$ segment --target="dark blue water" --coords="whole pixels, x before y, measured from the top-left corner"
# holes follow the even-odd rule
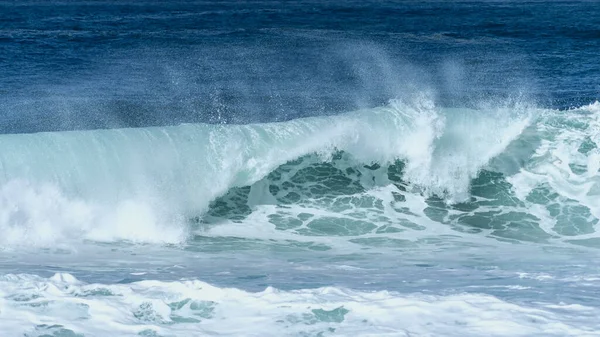
[[[598,266],[600,239],[600,1],[340,1],[0,1],[0,336],[147,336],[598,336],[600,273]]]
[[[177,124],[185,122],[238,123],[294,119],[301,116],[331,114],[363,107],[374,107],[412,91],[427,89],[434,92],[441,106],[468,106],[476,101],[517,96],[524,97],[542,107],[564,108],[588,104],[600,98],[600,63],[597,56],[600,49],[600,4],[595,1],[217,1],[1,1],[0,9],[0,132],[7,133]]]

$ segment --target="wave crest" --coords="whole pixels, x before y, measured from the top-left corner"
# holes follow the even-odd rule
[[[358,167],[375,164],[386,167],[399,161],[403,162],[402,181],[428,195],[439,195],[451,203],[468,199],[470,182],[489,161],[503,151],[529,124],[534,110],[516,107],[489,108],[481,110],[438,108],[428,94],[422,93],[408,101],[392,100],[388,106],[332,116],[299,119],[281,123],[238,125],[189,124],[172,127],[100,130],[8,135],[0,135],[0,180],[4,187],[3,191],[5,216],[0,223],[1,230],[9,230],[14,237],[33,236],[35,242],[45,242],[45,238],[69,234],[95,240],[111,240],[115,239],[174,242],[185,236],[185,219],[206,213],[211,202],[234,188],[251,186],[285,164],[312,154],[322,161],[328,161],[341,151]],[[10,207],[24,210],[23,221],[16,221]],[[21,196],[13,199],[13,205],[6,202],[17,189]],[[63,230],[46,229],[63,223]],[[35,206],[51,202],[53,206]]]

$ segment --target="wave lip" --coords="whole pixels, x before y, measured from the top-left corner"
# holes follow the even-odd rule
[[[217,125],[191,124],[171,127],[82,131],[9,135],[0,136],[0,170],[4,183],[16,179],[23,179],[32,183],[52,183],[71,195],[92,199],[121,198],[149,194],[154,190],[171,197],[180,196],[179,204],[190,201],[186,208],[206,208],[207,203],[231,187],[249,185],[261,179],[280,165],[308,154],[320,153],[325,159],[337,150],[351,154],[358,162],[386,164],[398,160],[407,160],[407,180],[436,193],[445,193],[452,197],[464,193],[463,181],[452,181],[459,176],[471,177],[494,156],[501,152],[511,140],[515,139],[529,122],[528,112],[505,109],[476,110],[437,108],[426,95],[408,103],[395,100],[385,107],[348,113],[336,116],[305,118],[282,123],[239,125]]]

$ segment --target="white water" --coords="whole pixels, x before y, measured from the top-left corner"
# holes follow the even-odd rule
[[[418,294],[406,295],[388,291],[360,292],[342,288],[329,287],[309,290],[285,291],[270,288],[254,293],[228,288],[220,288],[198,281],[161,282],[157,281],[143,281],[124,285],[86,284],[67,274],[57,274],[47,279],[29,275],[6,275],[0,278],[0,315],[2,331],[10,336],[43,334],[57,336],[73,336],[73,332],[90,336],[242,336],[406,336],[594,336],[600,327],[596,319],[600,313],[598,308],[579,305],[540,303],[524,305],[509,303],[486,294],[462,294],[443,296]]]
[[[534,155],[518,174],[508,178],[518,198],[524,199],[537,188],[544,188],[556,193],[557,197],[550,197],[540,202],[556,208],[559,214],[551,214],[546,210],[538,211],[538,215],[555,234],[572,236],[564,239],[578,239],[581,244],[590,243],[600,243],[600,233],[597,229],[600,211],[600,102],[555,115],[547,119],[552,123],[538,124],[535,131],[542,140]]]

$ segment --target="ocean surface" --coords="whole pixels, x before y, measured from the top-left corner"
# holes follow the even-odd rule
[[[600,1],[30,1],[0,1],[0,335],[36,337],[151,336],[600,336]]]

